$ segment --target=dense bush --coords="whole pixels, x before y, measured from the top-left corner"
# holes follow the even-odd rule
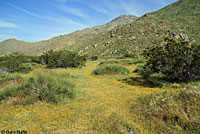
[[[47,52],[40,56],[40,61],[45,63],[46,65],[47,63],[47,68],[64,68],[73,67],[75,68],[85,66],[86,60],[87,59],[83,56],[81,56],[74,52],[66,51],[68,50],[56,51],[51,50]]]
[[[165,78],[170,81],[190,81],[200,79],[200,45],[195,44],[191,44],[191,46],[188,42],[184,41],[177,41],[174,39],[165,38],[166,43],[162,45],[153,46],[144,50],[144,56],[146,57],[147,61],[145,66],[148,68],[153,72],[160,73],[164,74]]]
[[[25,81],[25,83],[19,86],[10,86],[0,91],[0,101],[2,101],[7,99],[10,97],[14,97],[18,98],[18,103],[27,104],[33,103],[37,101],[42,101],[56,104],[65,100],[74,98],[76,94],[76,86],[73,84],[71,76],[69,74],[65,74],[65,78],[64,76],[63,78],[64,74],[62,75],[50,72],[45,72],[47,73],[42,73],[35,75],[37,76],[32,77]]]
[[[21,64],[17,67],[16,72],[27,73],[31,71],[32,69],[33,71],[33,68],[31,64],[29,63],[23,63],[25,64]]]
[[[145,68],[145,66],[143,65],[138,65],[134,71],[135,72],[141,75],[143,75],[141,76],[145,79],[149,78],[152,73],[153,75],[153,73],[149,68]]]
[[[29,61],[29,60],[25,55],[17,53],[12,53],[12,54],[4,56],[0,58],[0,68],[4,68],[5,69],[9,72],[11,73],[16,72],[17,72],[17,70],[20,64],[24,63],[28,63]]]
[[[124,54],[124,57],[129,58],[135,58],[138,57],[134,54]]]
[[[11,73],[18,72],[22,72],[26,73],[32,70],[34,68],[28,63],[38,63],[40,62],[38,56],[27,56],[23,54],[17,53],[12,53],[12,54],[0,57],[0,67],[1,73],[4,69],[4,73],[6,70],[6,72]]]
[[[93,61],[98,60],[98,56],[91,56],[91,60]]]
[[[196,133],[194,134],[200,133],[200,108],[199,110],[200,104],[200,85],[194,85],[184,89],[183,89],[179,92],[167,92],[149,95],[145,96],[146,97],[141,97],[137,100],[135,104],[132,104],[132,111],[137,115],[143,115],[146,126],[150,125],[152,130],[153,129],[155,133],[174,133],[175,131],[182,134],[187,133]]]
[[[116,65],[109,64],[111,65],[107,64],[109,65],[105,65],[97,67],[92,73],[92,74],[97,75],[112,74],[110,75],[115,74],[128,74],[131,72],[126,68],[122,66]]]

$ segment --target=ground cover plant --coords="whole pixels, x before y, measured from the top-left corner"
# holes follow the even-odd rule
[[[118,64],[120,62],[116,60],[106,60],[99,63],[99,65],[114,64]]]
[[[157,94],[153,94],[138,98],[137,101],[132,104],[132,112],[143,117],[143,121],[145,121],[146,127],[147,127],[153,131],[159,133],[179,133],[183,134],[190,133],[196,133],[194,134],[200,133],[200,108],[199,110],[200,104],[200,85],[198,82],[197,84],[191,85],[186,88],[183,89],[179,92],[165,92]],[[142,118],[138,120],[138,121],[142,122]]]
[[[128,74],[131,72],[126,68],[122,66],[118,65],[107,64],[109,65],[105,65],[99,66],[92,72],[92,74],[97,75],[101,75],[110,74],[108,75],[117,74]]]
[[[32,76],[26,80],[21,84],[13,86],[9,86],[0,91],[0,102],[5,101],[11,98],[15,98],[15,99],[14,103],[19,104],[32,104],[38,101],[47,102],[57,104],[61,102],[65,101],[69,99],[73,99],[76,95],[77,92],[76,85],[73,83],[72,78],[68,73],[60,74],[55,73],[56,72],[51,72],[40,73],[34,76]]]
[[[125,65],[139,64],[145,63],[145,59],[143,58],[132,58],[134,59],[121,60],[120,62]]]

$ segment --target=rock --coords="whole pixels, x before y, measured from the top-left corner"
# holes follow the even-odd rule
[[[99,44],[94,44],[93,46],[95,49],[98,45]]]
[[[186,41],[189,41],[189,38],[187,34],[181,34],[183,33],[179,34],[179,38]]]

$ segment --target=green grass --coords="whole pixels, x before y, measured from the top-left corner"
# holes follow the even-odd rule
[[[97,67],[92,73],[92,74],[97,75],[102,75],[109,74],[107,75],[120,74],[129,74],[130,72],[128,69],[122,66],[116,65],[111,65],[113,64],[110,65],[106,65]]]
[[[98,64],[100,65],[113,64],[118,64],[119,62],[120,61],[112,60],[105,60],[107,61],[103,61]]]

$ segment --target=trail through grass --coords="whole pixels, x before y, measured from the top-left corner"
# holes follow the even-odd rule
[[[81,78],[77,80],[77,86],[84,91],[75,99],[64,104],[57,105],[53,105],[45,103],[39,103],[31,105],[22,106],[0,105],[0,130],[25,130],[29,133],[36,133],[40,134],[44,133],[67,134],[82,134],[89,133],[93,134],[112,133],[149,133],[149,131],[143,129],[141,124],[135,124],[135,119],[134,115],[130,113],[130,102],[135,101],[138,97],[146,94],[150,94],[156,92],[162,92],[170,89],[151,88],[139,86],[132,86],[117,80],[120,78],[131,76],[136,76],[137,74],[133,73],[127,76],[123,75],[111,76],[95,76],[90,73],[95,69],[99,62],[88,62],[86,67],[79,69],[70,69],[64,70],[74,74],[81,75]],[[126,67],[132,72],[136,67],[135,65]],[[57,69],[57,71],[63,71],[63,69]]]

